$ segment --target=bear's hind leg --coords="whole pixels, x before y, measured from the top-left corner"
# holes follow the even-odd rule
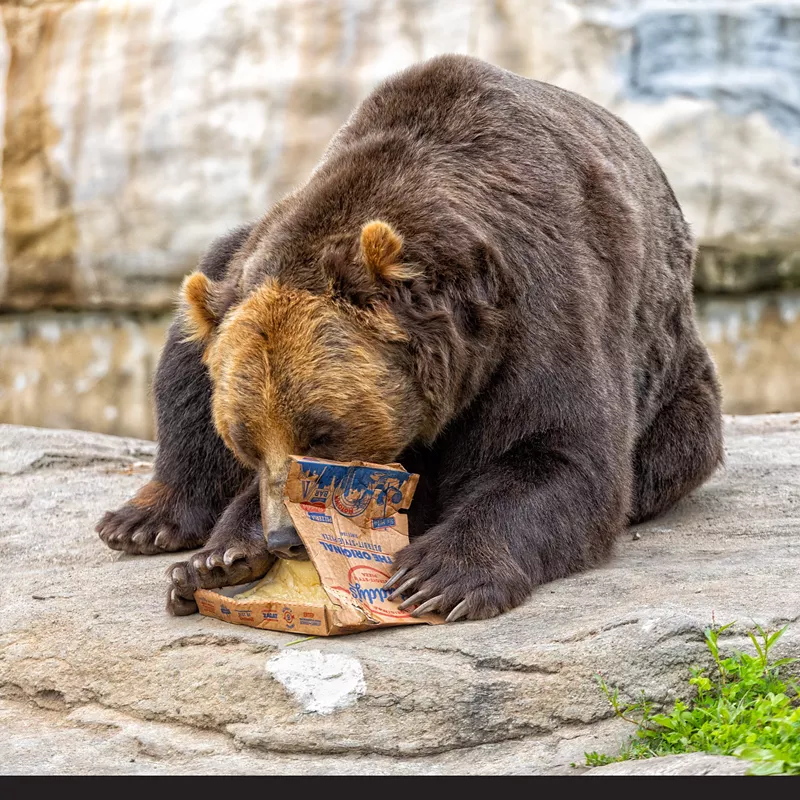
[[[637,442],[634,459],[634,493],[629,522],[634,524],[648,520],[665,512],[679,500],[704,482],[723,461],[723,444],[719,387],[712,362],[705,351],[701,350],[687,360],[683,378],[674,399],[662,409]]]

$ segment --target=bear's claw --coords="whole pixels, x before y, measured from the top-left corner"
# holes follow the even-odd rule
[[[162,527],[156,536],[154,542],[155,546],[163,550],[166,550],[172,538],[169,529]]]
[[[192,549],[204,544],[208,538],[213,522],[213,515],[207,510],[187,503],[174,490],[162,483],[150,481],[129,501],[118,510],[106,512],[94,528],[104,543],[110,548],[132,554],[152,555],[161,553]]]
[[[442,593],[422,603],[412,612],[411,616],[418,617],[426,613],[438,610],[439,605],[443,598]]]
[[[397,570],[384,585],[384,589],[392,589],[389,600],[401,599],[400,609],[416,607],[411,613],[414,618],[433,611],[445,615],[445,622],[454,622],[461,619],[479,620],[493,617],[518,605],[530,594],[533,583],[509,552],[497,554],[492,564],[487,564],[477,552],[471,559],[468,545],[453,546],[454,533],[441,525],[412,542],[397,555],[395,563]]]
[[[231,566],[235,561],[246,558],[246,553],[242,550],[238,548],[232,548],[227,550],[226,550],[223,556],[223,562],[224,566]]]
[[[445,622],[453,622],[467,615],[468,611],[468,601],[464,599],[447,615]]]
[[[394,600],[403,595],[404,592],[411,588],[418,579],[415,575],[413,577],[407,580],[398,587],[393,590],[389,597],[390,600]]]
[[[225,566],[224,558],[221,558],[218,553],[210,555],[206,560],[206,569],[210,570],[219,567]]]
[[[222,544],[218,546],[209,545],[186,561],[173,564],[168,571],[170,585],[167,598],[167,610],[177,617],[197,612],[194,594],[198,589],[215,589],[247,583],[262,578],[276,558],[268,550],[262,535],[242,542]]]
[[[394,573],[386,582],[383,587],[384,590],[388,590],[390,588],[395,584],[408,572],[408,568],[401,568]]]
[[[398,606],[399,610],[403,610],[410,606],[418,604],[425,600],[426,596],[426,592],[420,591],[405,600]],[[425,601],[430,603],[432,599]]]
[[[187,600],[179,596],[173,588],[168,599],[168,609],[174,616],[184,616],[196,613],[198,609],[197,605],[194,600]]]

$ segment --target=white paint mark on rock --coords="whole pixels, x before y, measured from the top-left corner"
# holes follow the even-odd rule
[[[326,654],[319,650],[293,651],[285,650],[267,661],[266,670],[282,684],[298,701],[306,712],[329,714],[334,711],[354,704],[358,698],[366,693],[366,686],[360,661],[352,657],[334,653]]]

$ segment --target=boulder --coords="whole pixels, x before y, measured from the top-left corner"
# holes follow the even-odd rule
[[[164,612],[165,569],[177,556],[131,557],[105,549],[92,527],[105,509],[119,505],[149,478],[154,449],[150,443],[95,434],[0,426],[0,545],[5,571],[0,638],[0,771],[11,773],[202,773],[441,774],[576,773],[585,751],[616,752],[633,730],[615,718],[594,680],[598,672],[626,698],[636,699],[642,690],[653,702],[667,704],[687,692],[690,665],[708,662],[702,630],[712,623],[738,622],[723,638],[723,648],[750,647],[744,631],[756,622],[773,629],[793,622],[780,644],[780,656],[800,655],[800,414],[727,418],[727,465],[670,513],[621,536],[607,565],[539,588],[524,605],[494,620],[376,631],[342,637],[299,640],[294,635],[239,627],[203,617],[171,618]]]
[[[152,0],[18,0],[0,4],[0,420],[7,423],[85,429],[125,436],[154,436],[148,389],[180,281],[214,237],[264,211],[308,176],[330,137],[355,106],[381,79],[414,62],[442,52],[469,52],[511,70],[583,93],[628,120],[658,157],[702,246],[696,270],[697,288],[716,295],[700,302],[700,328],[719,365],[728,413],[800,411],[800,308],[797,292],[724,300],[717,293],[800,288],[800,11],[794,3],[632,0],[466,0],[460,3],[365,0],[194,0],[175,4]]]
[[[149,438],[155,435],[152,407],[151,382],[172,314],[126,311],[41,311],[33,313],[0,314],[0,420],[7,423],[60,428],[76,428],[117,435]],[[716,363],[723,387],[723,409],[729,413],[748,413],[800,411],[800,293],[783,292],[751,296],[697,296],[696,305],[699,330]]]
[[[114,311],[40,311],[32,313],[0,314],[0,421],[7,423],[55,428],[74,428],[118,435],[150,438],[155,435],[151,384],[172,315]]]
[[[695,300],[697,322],[701,337],[709,349],[716,365],[723,390],[723,411],[736,414],[751,414],[800,411],[800,292],[766,292],[751,296],[696,295]]]
[[[712,0],[674,5],[657,0],[519,0],[448,3],[306,0],[196,0],[180,3],[77,0],[24,0],[0,6],[0,126],[4,129],[0,206],[4,256],[0,260],[0,308],[66,307],[164,309],[171,304],[175,287],[213,237],[254,217],[307,177],[332,134],[360,100],[386,75],[441,52],[470,53],[514,71],[580,92],[627,119],[657,156],[705,250],[698,271],[698,284],[710,291],[800,286],[800,10],[792,2],[728,3]]]

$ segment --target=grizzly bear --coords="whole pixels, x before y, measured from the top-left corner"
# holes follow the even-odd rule
[[[263,219],[217,240],[182,287],[183,304],[160,360],[154,387],[159,447],[153,477],[123,508],[106,514],[96,528],[109,548],[148,555],[201,547],[198,553],[171,568],[168,607],[175,615],[195,612],[194,590],[246,583],[265,574],[275,557],[304,557],[304,549],[281,503],[290,454],[338,460],[398,461],[422,477],[409,518],[411,542],[397,557],[390,585],[407,607],[446,614],[448,620],[489,618],[522,603],[536,586],[601,563],[624,526],[659,515],[704,481],[722,460],[720,393],[714,367],[696,329],[691,295],[695,245],[678,203],[659,165],[627,123],[581,96],[463,56],[447,55],[418,64],[386,80],[365,99],[334,137],[307,182],[273,207]]]

